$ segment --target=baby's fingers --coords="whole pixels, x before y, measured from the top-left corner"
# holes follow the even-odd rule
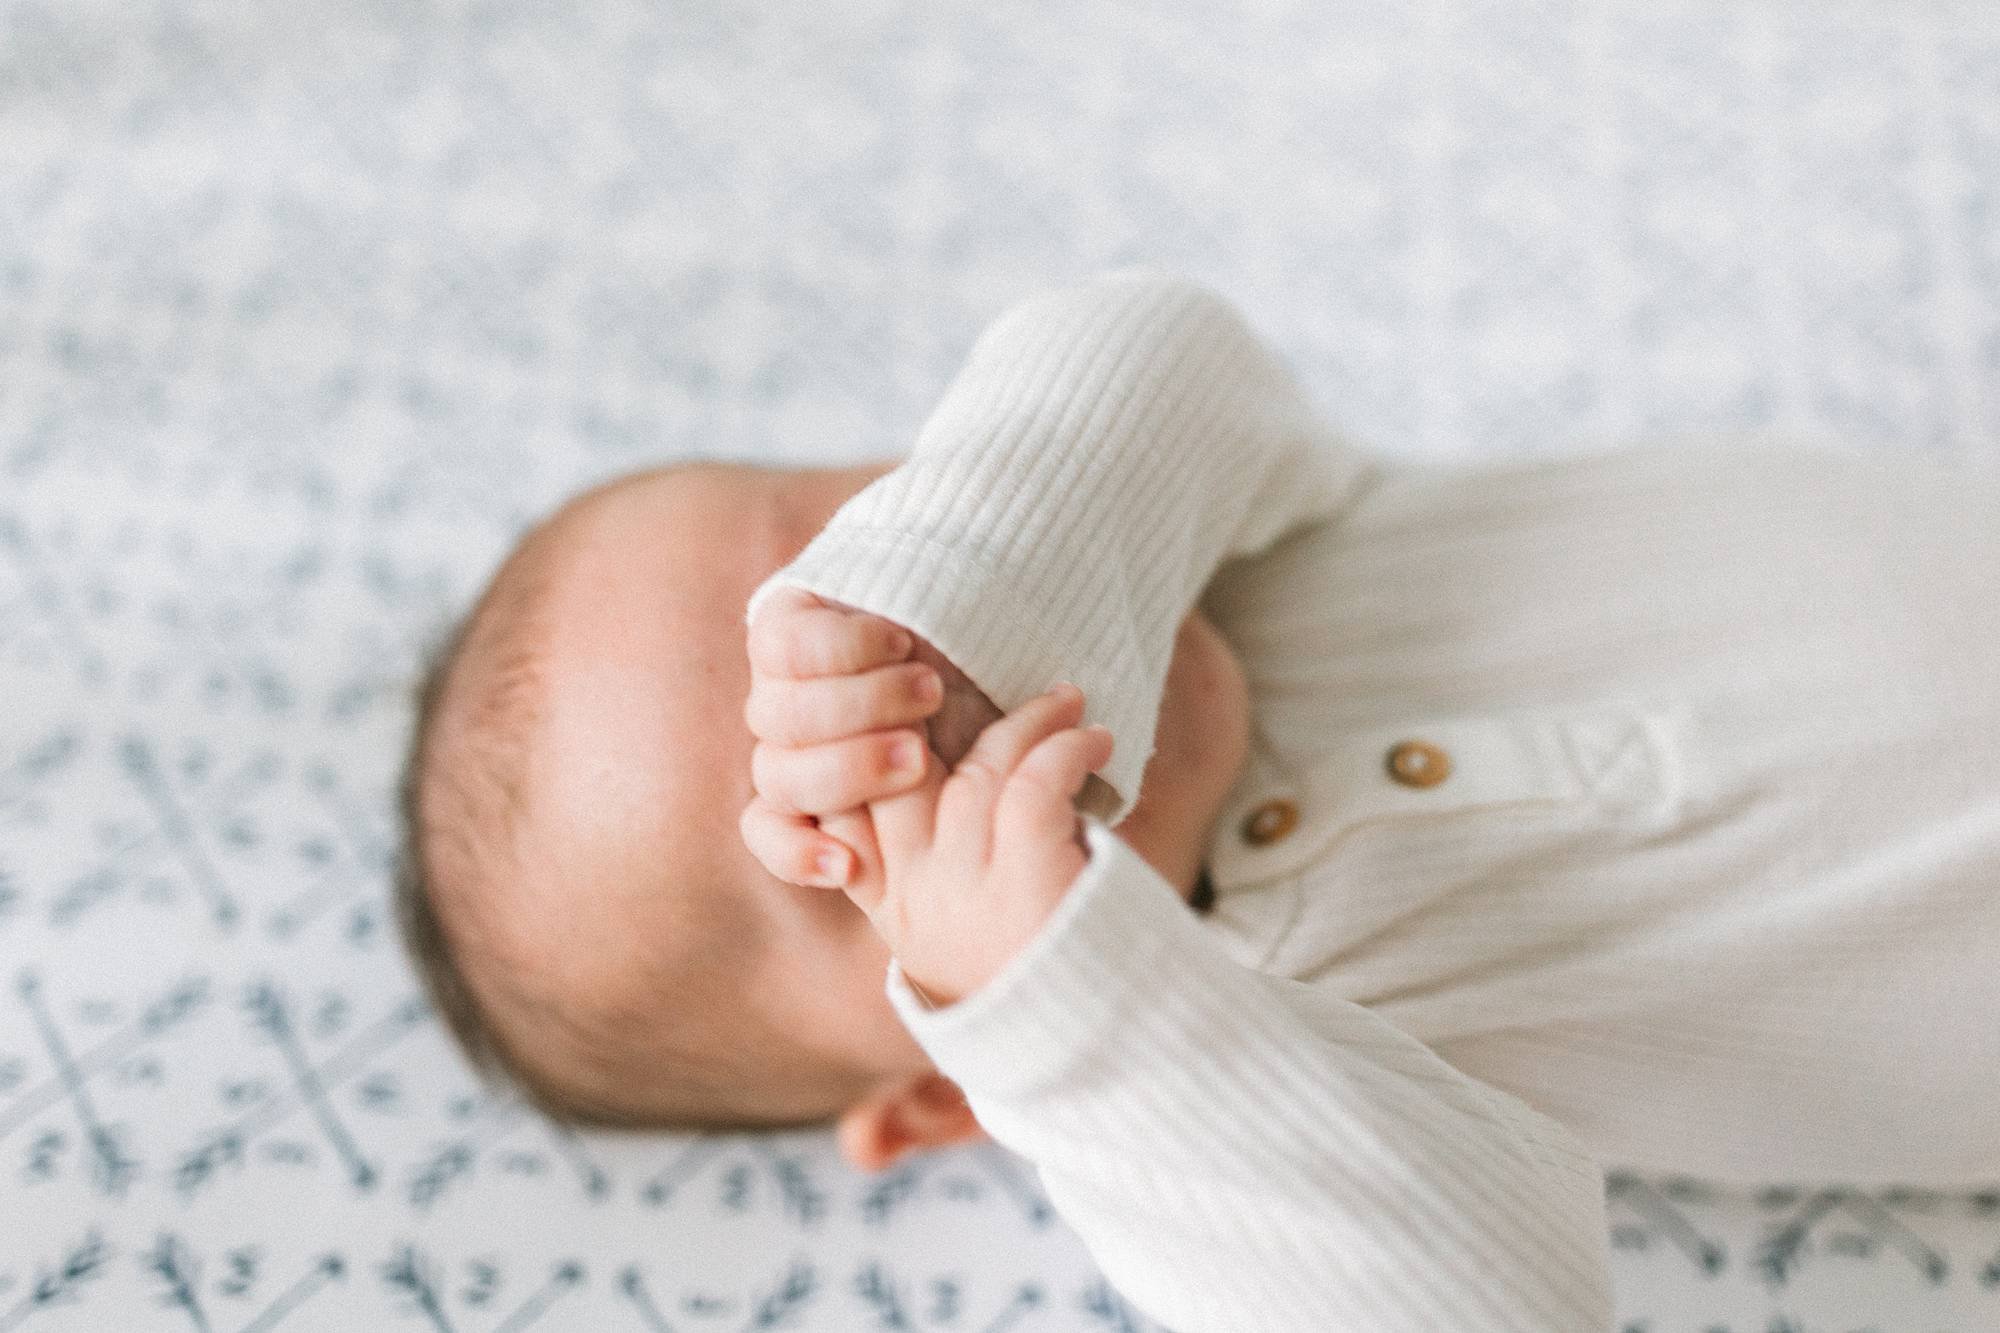
[[[748,628],[746,642],[751,665],[757,674],[793,679],[804,679],[862,671],[907,659],[916,641],[909,631],[885,619],[828,602],[800,589],[787,587],[775,590],[759,608],[755,619]]]
[[[937,710],[944,696],[940,674],[927,664],[907,662],[852,674],[799,680],[761,675],[755,677],[745,707],[745,721],[757,740],[792,747],[812,745],[879,730],[918,723]]]
[[[974,841],[982,855],[988,846],[995,806],[1004,784],[1032,750],[1048,736],[1075,725],[1083,710],[1083,694],[1073,685],[1061,684],[1027,702],[986,727],[952,773],[941,794],[938,816],[939,827]]]
[[[759,798],[786,812],[824,816],[838,813],[909,790],[924,778],[928,748],[921,733],[899,728],[807,747],[789,748],[760,742],[752,751],[752,779]]]
[[[1113,748],[1113,737],[1105,727],[1097,726],[1059,731],[1038,742],[1008,778],[1000,794],[994,816],[995,847],[1027,848],[1073,838],[1078,823],[1074,801],[1090,774],[1108,762]]]
[[[779,809],[760,798],[747,805],[739,818],[739,830],[746,845],[764,868],[780,880],[797,885],[836,888],[845,886],[856,867],[855,853],[841,842],[821,831],[811,817]]]

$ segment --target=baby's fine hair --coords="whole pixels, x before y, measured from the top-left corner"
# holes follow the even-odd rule
[[[427,782],[453,780],[432,773],[431,753],[445,688],[474,621],[469,615],[426,657],[415,694],[415,711],[398,790],[399,844],[392,884],[394,911],[403,944],[432,1007],[476,1071],[519,1089],[544,1109],[561,1116],[561,1108],[549,1105],[532,1080],[508,1056],[507,1047],[496,1038],[467,981],[436,906],[434,885],[435,849],[424,820],[424,790]]]
[[[605,998],[566,980],[564,960],[544,953],[545,936],[523,912],[546,911],[565,894],[617,890],[592,880],[590,864],[551,871],[530,779],[537,747],[551,743],[550,711],[559,693],[560,626],[570,593],[592,594],[574,580],[564,554],[581,526],[587,535],[599,489],[574,499],[529,532],[508,557],[469,614],[427,655],[421,670],[400,785],[400,848],[393,883],[394,909],[405,948],[436,1013],[479,1073],[517,1092],[558,1122],[638,1128],[712,1129],[805,1123],[792,1113],[801,1099],[830,1105],[858,1094],[867,1072],[831,1060],[770,1025],[743,1030],[755,1018],[731,987],[743,977],[756,934],[694,913],[676,924],[702,935],[703,949],[661,948],[655,956],[674,959],[641,977],[649,991],[638,1001]],[[676,869],[655,859],[659,893],[686,893],[688,901],[717,899],[675,879]],[[590,906],[592,921],[617,920],[616,897]]]
[[[518,810],[527,739],[541,705],[543,661],[532,632],[548,589],[534,573],[503,567],[477,605],[423,657],[398,793],[399,845],[392,881],[394,912],[404,947],[433,1009],[477,1073],[519,1093],[543,1113],[564,1124],[605,1121],[536,1076],[495,1028],[467,977],[463,957],[439,910],[440,880],[452,872],[464,877],[495,873],[496,847]],[[473,699],[454,698],[455,674],[471,646],[499,641],[498,663]],[[452,714],[450,755],[441,754],[447,713]]]

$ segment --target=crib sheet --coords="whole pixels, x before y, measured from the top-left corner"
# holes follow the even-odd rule
[[[1152,1327],[1103,1283],[1020,1162],[991,1146],[942,1153],[874,1178],[847,1171],[824,1135],[638,1137],[563,1132],[474,1080],[426,1011],[384,911],[395,779],[416,665],[523,524],[580,485],[652,462],[705,455],[803,464],[899,453],[983,321],[1028,289],[1133,261],[1192,272],[1240,301],[1354,438],[1413,458],[1527,453],[1736,431],[1993,457],[2000,439],[2000,20],[1979,4],[1322,5],[1291,0],[1125,6],[842,4],[224,3],[0,0],[0,1333],[70,1330],[1143,1330]],[[1613,1172],[1608,1195],[1622,1328],[1638,1333],[2000,1330],[2000,1192],[1741,1190]]]

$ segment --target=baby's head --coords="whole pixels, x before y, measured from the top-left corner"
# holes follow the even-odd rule
[[[752,796],[743,610],[754,587],[798,552],[842,502],[888,466],[797,471],[700,464],[642,473],[577,497],[532,531],[508,559],[427,680],[404,788],[407,852],[397,895],[405,933],[439,1011],[476,1062],[509,1075],[540,1107],[566,1120],[639,1126],[742,1127],[817,1122],[841,1115],[849,1154],[866,1162],[977,1132],[960,1100],[902,1028],[882,989],[889,954],[864,917],[840,892],[790,886],[767,873],[739,838],[737,817]]]

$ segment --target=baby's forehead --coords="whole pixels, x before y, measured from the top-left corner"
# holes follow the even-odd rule
[[[735,479],[711,477],[697,485],[637,480],[582,497],[530,531],[495,574],[427,691],[412,803],[431,904],[460,970],[485,999],[491,1025],[505,1040],[534,1041],[553,1060],[568,1031],[609,1053],[671,1007],[666,1001],[703,996],[697,1008],[727,1027],[728,995],[760,970],[772,936],[765,888],[735,826],[750,789],[742,606],[776,557],[745,539]],[[683,1014],[677,1040],[703,1043],[690,1014]]]
[[[524,833],[559,848],[563,861],[617,864],[595,878],[659,897],[741,903],[751,897],[753,863],[735,828],[751,793],[750,736],[741,711],[750,686],[742,612],[749,595],[781,558],[776,539],[754,516],[769,507],[771,489],[746,468],[704,467],[643,474],[573,500],[524,541],[488,593],[493,622],[471,670],[490,699],[483,711],[503,744],[520,749],[519,812]]]

